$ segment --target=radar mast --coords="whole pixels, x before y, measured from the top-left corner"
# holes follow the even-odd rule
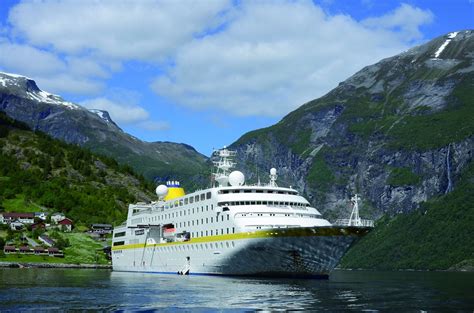
[[[219,150],[214,151],[214,155],[218,156],[218,160],[213,162],[217,170],[213,173],[214,180],[219,184],[219,187],[223,187],[228,186],[229,179],[230,169],[232,169],[235,164],[231,159],[236,155],[236,151],[228,150],[225,145],[224,148]]]

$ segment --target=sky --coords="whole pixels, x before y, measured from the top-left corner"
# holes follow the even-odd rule
[[[248,131],[272,125],[304,103],[322,96],[361,68],[452,31],[474,28],[474,0],[408,0],[404,1],[352,0],[281,0],[277,1],[203,0],[145,0],[141,1],[107,0],[38,0],[34,1],[0,0],[0,71],[25,75],[35,80],[40,88],[91,109],[107,110],[115,122],[125,131],[145,141],[171,141],[189,144],[207,156],[213,149],[229,145]]]

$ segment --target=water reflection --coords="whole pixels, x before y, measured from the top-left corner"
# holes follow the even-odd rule
[[[208,310],[218,309],[243,311],[248,310],[355,310],[380,311],[393,310],[414,311],[463,310],[472,312],[474,308],[474,273],[459,273],[336,271],[329,280],[304,280],[240,278],[200,276],[184,276],[113,272],[102,270],[41,269],[0,269],[0,311],[9,310],[16,311],[38,308],[56,310],[72,309],[82,310],[97,309],[112,310],[143,310],[166,309],[171,311],[195,309]]]

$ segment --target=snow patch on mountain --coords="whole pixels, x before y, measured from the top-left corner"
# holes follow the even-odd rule
[[[448,38],[438,49],[435,53],[434,56],[435,59],[439,59],[438,58],[443,51],[451,41],[453,39],[457,36],[458,32],[453,32],[448,34]]]

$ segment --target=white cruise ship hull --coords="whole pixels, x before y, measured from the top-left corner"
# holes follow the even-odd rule
[[[369,229],[357,227],[332,227],[297,228],[291,229],[274,229],[226,235],[205,237],[183,242],[148,244],[140,243],[114,247],[112,255],[113,269],[117,271],[172,273],[184,272],[189,274],[255,276],[304,277],[327,278],[329,274],[337,265],[344,254],[354,241],[367,233]]]

